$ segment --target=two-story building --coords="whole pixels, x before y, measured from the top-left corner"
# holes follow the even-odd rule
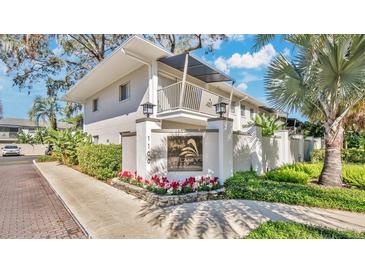
[[[122,144],[122,166],[124,170],[135,171],[143,177],[149,177],[155,174],[181,179],[191,176],[213,175],[219,177],[222,183],[237,170],[255,170],[259,173],[286,163],[294,161],[292,149],[300,145],[291,146],[287,131],[280,132],[273,138],[262,138],[260,131],[252,125],[253,120],[259,112],[286,118],[286,114],[274,110],[263,103],[235,87],[233,78],[188,52],[176,55],[138,36],[132,36],[108,57],[85,76],[63,96],[63,100],[82,103],[84,111],[84,131],[92,135],[94,143],[107,144],[107,143]],[[146,118],[141,105],[147,102],[155,105],[153,113]],[[214,106],[220,102],[226,110],[222,118]]]
[[[95,143],[120,143],[120,133],[125,132],[134,132],[136,128],[135,120],[144,117],[141,104],[148,101],[156,105],[154,113],[151,117],[162,119],[162,129],[189,129],[206,128],[208,118],[218,117],[215,111],[214,104],[221,101],[227,102],[229,111],[226,115],[234,120],[233,125],[235,131],[244,130],[259,111],[267,112],[265,104],[233,86],[233,79],[213,66],[190,54],[183,54],[175,55],[164,49],[138,36],[133,36],[93,69],[63,96],[63,100],[81,103],[84,108],[84,130],[92,135]]]

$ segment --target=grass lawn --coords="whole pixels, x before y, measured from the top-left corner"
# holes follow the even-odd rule
[[[288,204],[309,206],[325,208],[329,208],[359,212],[365,212],[365,191],[363,190],[339,188],[326,188],[309,184],[308,185],[280,182],[276,182],[257,177],[253,172],[239,172],[225,181],[225,195],[227,199],[239,199],[258,200],[272,202],[278,202]]]
[[[361,233],[349,231],[342,231],[338,230],[312,226],[295,223],[280,221],[268,221],[249,233],[249,235],[244,239],[365,239],[365,233]]]

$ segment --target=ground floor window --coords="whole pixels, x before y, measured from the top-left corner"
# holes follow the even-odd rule
[[[96,135],[91,138],[93,138],[93,142],[94,144],[98,144],[99,142],[99,137],[100,136]]]

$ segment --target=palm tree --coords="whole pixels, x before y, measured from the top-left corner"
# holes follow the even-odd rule
[[[341,170],[342,172],[341,153],[344,137],[344,119],[355,105],[365,98],[365,35],[287,35],[284,39],[295,44],[296,52],[293,62],[283,55],[278,55],[271,63],[265,77],[265,83],[268,99],[275,107],[291,111],[298,110],[313,120],[322,121],[325,129],[325,153],[324,166],[318,182],[328,186],[342,186]],[[261,45],[265,43],[271,38],[261,39]]]
[[[49,124],[52,129],[57,129],[57,119],[56,114],[60,111],[60,107],[57,101],[57,98],[53,96],[49,96],[45,98],[40,96],[37,96],[34,101],[31,109],[28,113],[29,116],[31,120],[35,120],[38,125],[40,118],[44,121],[48,120]]]
[[[274,135],[275,131],[276,131],[282,128],[282,123],[281,123],[279,118],[275,118],[274,116],[270,116],[263,114],[256,114],[255,119],[252,124],[256,126],[261,128],[262,136],[266,137],[270,137]]]

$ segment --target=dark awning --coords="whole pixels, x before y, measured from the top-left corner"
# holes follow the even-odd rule
[[[199,59],[190,55],[189,54],[188,61],[188,65],[187,74],[191,76],[199,79],[207,83],[230,81],[234,80],[229,76]],[[181,71],[184,71],[184,67],[185,59],[186,54],[175,55],[170,57],[165,57],[158,60],[165,64]]]

